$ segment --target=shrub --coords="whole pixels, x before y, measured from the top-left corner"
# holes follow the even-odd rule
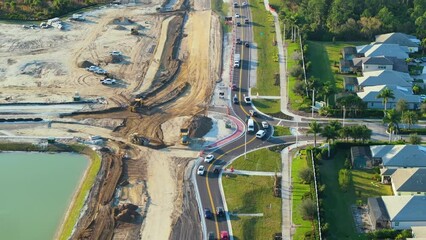
[[[409,143],[414,145],[418,145],[420,144],[422,139],[421,138],[421,137],[416,134],[418,133],[413,133],[415,134],[410,134],[409,137]]]
[[[303,76],[303,70],[301,66],[299,65],[294,65],[290,70],[289,72],[291,76],[296,77],[294,78],[301,79]]]
[[[308,184],[310,184],[312,182],[313,178],[313,173],[312,169],[309,168],[305,168],[299,171],[299,176],[303,183]]]
[[[339,170],[338,178],[338,182],[340,187],[342,190],[343,191],[347,191],[347,190],[351,183],[352,179],[352,175],[350,170],[344,169],[340,169],[342,170]]]
[[[347,169],[351,169],[352,167],[351,160],[348,158],[347,157],[344,163],[344,168]]]
[[[304,219],[308,219],[310,220],[314,219],[316,211],[316,206],[313,200],[311,199],[304,199],[301,204],[300,207],[300,212],[302,216]]]

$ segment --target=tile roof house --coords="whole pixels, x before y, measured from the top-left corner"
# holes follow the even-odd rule
[[[358,54],[362,54],[365,57],[379,57],[377,56],[394,57],[400,59],[405,59],[409,58],[408,52],[409,52],[407,47],[398,45],[399,44],[382,44],[380,43],[376,44],[372,43],[372,44],[360,46],[356,46]]]
[[[375,145],[370,147],[373,158],[380,158],[382,162],[383,167],[388,169],[395,168],[426,168],[426,147],[418,145]]]
[[[391,70],[408,73],[408,65],[405,60],[392,57],[378,56],[376,57],[366,57],[356,58],[352,59],[352,68],[353,72],[364,72],[380,70]]]
[[[426,226],[426,196],[383,196],[381,197],[368,199],[369,215],[374,228],[392,228],[398,230],[409,229],[413,226]]]
[[[393,33],[382,34],[375,37],[375,43],[396,44],[407,47],[409,51],[409,53],[413,53],[418,51],[419,49],[419,45],[420,41],[416,37],[412,36],[402,33],[397,32],[393,32]]]
[[[395,196],[408,195],[422,195],[426,196],[426,169],[414,168],[398,168],[391,176],[391,183],[393,191]]]
[[[411,88],[405,88],[400,86],[394,85],[378,85],[376,86],[369,86],[363,87],[362,91],[355,93],[367,104],[367,108],[376,109],[384,109],[384,105],[382,99],[378,98],[377,97],[383,89],[387,88],[391,90],[396,98],[392,99],[388,99],[387,105],[387,109],[390,109],[396,106],[396,104],[400,99],[404,99],[407,103],[408,109],[418,109],[420,105],[421,100],[419,95],[414,95]]]
[[[408,73],[403,73],[390,70],[379,70],[377,71],[366,72],[365,71],[364,76],[360,77],[357,78],[358,84],[361,88],[360,89],[367,86],[386,85],[396,85],[402,87],[404,87],[410,89],[412,88],[412,82],[413,80]]]

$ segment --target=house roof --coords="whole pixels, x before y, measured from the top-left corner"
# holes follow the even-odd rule
[[[386,85],[397,85],[402,87],[411,88],[413,79],[407,74],[406,75],[403,73],[390,70],[379,70],[381,71],[376,71],[364,72],[364,76],[362,77],[358,77],[358,82],[360,86],[365,86]]]
[[[368,198],[368,204],[371,215],[376,219],[374,220],[389,221],[390,219],[383,201],[380,197],[376,198],[375,197],[373,198]]]
[[[414,47],[418,47],[418,45],[411,40],[410,39],[409,35],[403,33],[395,32],[394,33],[390,33],[379,35],[378,35],[375,37],[376,43],[382,43],[397,44],[401,46]]]
[[[392,175],[391,180],[392,178],[392,183],[394,187],[397,192],[426,192],[426,169],[412,168],[398,168]]]
[[[370,161],[372,156],[370,148],[367,146],[355,146],[350,148],[351,153],[352,163],[355,168],[361,168],[367,166],[367,161]]]
[[[381,168],[380,170],[380,174],[384,176],[390,176],[398,169],[392,168]]]
[[[413,234],[413,238],[414,237],[417,239],[421,238],[425,238],[426,240],[426,227],[422,226],[412,226],[411,229]]]
[[[355,47],[351,46],[347,47],[344,47],[343,50],[342,50],[344,54],[356,54],[357,52]]]
[[[398,45],[399,44],[381,44],[383,43],[375,44],[374,43],[369,45],[358,46],[356,47],[358,52],[358,53],[362,54],[366,57],[375,57],[380,56],[391,57],[395,57],[401,59],[405,59],[409,57],[407,53],[408,52],[409,52],[407,47]]]
[[[390,60],[383,56],[380,56],[376,57],[365,57],[365,60],[362,62],[365,64],[382,65],[393,65],[393,62]]]
[[[396,221],[400,222],[409,221],[426,221],[426,196],[382,196],[381,199],[382,199],[388,214],[391,221]]]
[[[382,158],[384,168],[389,166],[396,167],[426,167],[426,147],[422,146],[412,145],[378,145],[374,146],[370,146],[373,158],[377,157]]]
[[[392,61],[393,63],[393,70],[396,71],[400,72],[407,73],[409,72],[408,68],[408,64],[407,63],[404,59],[400,59],[393,57],[385,57],[388,59]]]
[[[341,59],[340,62],[340,67],[353,67],[353,62],[350,60]]]
[[[408,73],[408,64],[403,59],[399,59],[395,57],[390,57],[378,56],[376,57],[367,57],[353,58],[352,61],[354,66],[357,67],[362,67],[363,62],[365,64],[384,65],[392,65],[392,70],[400,72]]]
[[[363,91],[355,93],[365,102],[382,102],[382,99],[377,98],[377,97],[382,89],[387,88],[391,90],[392,90],[395,98],[393,99],[389,98],[387,103],[394,103],[398,102],[398,100],[402,99],[406,100],[407,103],[420,103],[421,101],[420,97],[419,95],[415,95],[413,94],[411,89],[395,85],[378,85],[376,86],[367,86],[363,88]]]
[[[358,81],[356,77],[354,77],[344,76],[344,83],[345,87],[347,85],[358,85]]]

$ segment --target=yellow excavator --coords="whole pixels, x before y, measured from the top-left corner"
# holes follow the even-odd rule
[[[131,109],[130,107],[131,112],[138,112],[138,109],[142,107],[143,105],[143,99],[141,98],[136,98],[131,105]]]

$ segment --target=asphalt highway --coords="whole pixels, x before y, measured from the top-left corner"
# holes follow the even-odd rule
[[[218,180],[219,174],[213,172],[216,166],[223,167],[227,162],[249,150],[294,141],[296,137],[292,136],[277,138],[271,137],[272,131],[272,126],[268,128],[266,136],[262,139],[255,138],[255,134],[261,127],[260,121],[269,120],[271,125],[275,125],[278,121],[261,116],[254,118],[255,124],[255,131],[252,133],[247,133],[235,141],[227,145],[217,149],[211,153],[215,156],[215,160],[210,163],[202,162],[199,164],[204,166],[207,171],[203,176],[197,175],[196,179],[201,199],[203,209],[208,208],[213,213],[213,217],[206,220],[206,225],[207,233],[213,232],[216,238],[220,238],[220,231],[229,231],[225,215],[221,217],[216,216],[215,212],[217,207],[223,207],[223,200],[221,196]],[[238,89],[232,92],[231,101],[236,95],[239,100],[238,104],[232,103],[232,109],[233,115],[245,122],[249,117],[249,110],[253,110],[252,105],[245,103],[244,98],[249,93],[250,51],[253,41],[252,20],[249,6],[242,7],[243,1],[239,0],[238,3],[239,7],[234,9],[234,13],[241,16],[238,18],[233,17],[236,30],[235,37],[240,39],[244,42],[248,41],[251,46],[247,47],[243,44],[235,44],[235,54],[240,54],[241,58],[240,68],[234,68],[233,79],[233,84],[237,85]],[[245,24],[243,19],[249,19],[249,23]],[[241,26],[236,26],[237,21],[241,23]]]

